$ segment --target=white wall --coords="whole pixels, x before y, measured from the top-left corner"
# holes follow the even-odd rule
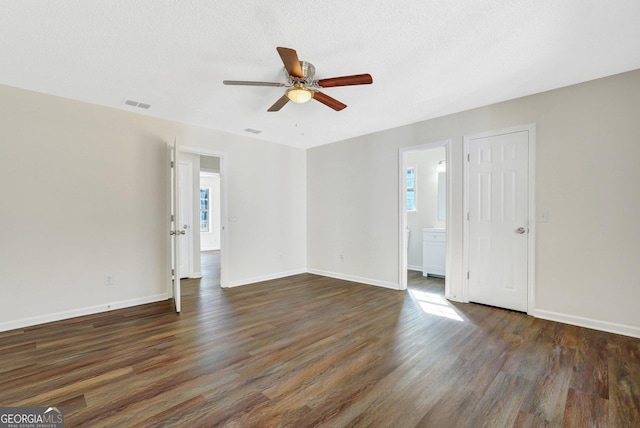
[[[640,169],[637,165],[640,155],[640,70],[615,76],[406,126],[311,149],[307,153],[308,189],[308,265],[310,270],[343,277],[355,277],[373,284],[396,287],[399,276],[398,241],[398,148],[452,139],[451,156],[447,166],[451,171],[451,218],[452,230],[448,231],[453,247],[450,261],[452,297],[459,296],[462,285],[462,230],[463,226],[462,175],[462,135],[532,123],[537,123],[536,203],[539,211],[549,211],[549,222],[537,224],[536,315],[640,336],[640,312],[637,307],[640,297],[636,264],[640,258],[640,193],[637,187],[640,180]],[[345,254],[343,263],[339,261],[339,254]]]
[[[230,286],[304,271],[306,266],[306,184],[306,153],[301,150],[114,109],[102,107],[0,85],[0,180],[2,237],[0,243],[0,331],[53,320],[166,298],[168,233],[167,218],[167,145],[177,137],[182,144],[226,153],[228,212],[235,220],[228,223],[228,263],[226,275]],[[105,287],[103,275],[114,275],[114,285]]]
[[[0,85],[0,221],[3,225],[0,254],[0,330],[165,298],[168,238],[166,221],[167,197],[166,144],[176,137],[186,145],[224,153],[228,176],[224,177],[228,206],[228,254],[227,279],[231,286],[308,270],[389,287],[399,286],[398,148],[451,139],[451,227],[448,233],[452,243],[450,262],[452,297],[459,295],[462,283],[462,135],[530,123],[537,123],[537,207],[549,213],[549,222],[537,224],[536,315],[640,334],[639,290],[636,265],[640,255],[640,195],[638,191],[640,148],[640,71],[636,71],[385,131],[305,151],[187,125],[7,87]],[[114,286],[102,285],[106,274],[114,275]]]
[[[446,228],[446,222],[438,220],[438,175],[436,168],[438,162],[445,159],[445,147],[439,147],[407,153],[407,166],[416,166],[416,210],[407,212],[407,226],[410,231],[408,247],[408,265],[411,270],[422,270],[422,228]]]
[[[220,172],[220,159],[217,157],[201,155],[200,160],[201,171],[212,172]]]

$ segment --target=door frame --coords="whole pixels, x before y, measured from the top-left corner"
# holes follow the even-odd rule
[[[179,150],[181,152],[216,157],[220,159],[220,270],[220,286],[227,289],[229,281],[229,255],[228,244],[231,240],[231,231],[228,227],[228,177],[227,164],[229,155],[225,152],[197,147],[180,145]]]
[[[406,168],[408,167],[407,156],[409,153],[444,147],[445,151],[445,159],[447,163],[446,172],[446,218],[445,222],[447,231],[446,236],[445,291],[445,296],[448,300],[450,296],[452,247],[451,242],[452,215],[451,179],[452,175],[451,160],[451,139],[450,139],[413,146],[399,148],[399,196],[398,200],[399,224],[398,232],[399,236],[399,273],[398,284],[400,290],[407,290],[407,285],[408,255],[406,231],[408,221],[406,207],[407,202],[406,193]]]
[[[167,254],[168,258],[167,283],[167,295],[174,300],[174,306],[177,313],[181,313],[181,293],[179,267],[179,256],[180,246],[178,242],[179,237],[176,232],[179,216],[179,176],[178,172],[179,166],[179,146],[177,138],[175,138],[172,146],[167,143],[167,164],[169,171],[167,175],[167,214],[166,219],[168,220],[166,232],[169,237]]]
[[[180,272],[182,278],[192,278],[196,277],[194,270],[194,258],[193,243],[194,239],[193,234],[193,181],[193,162],[190,160],[183,160],[179,159],[178,163],[180,167],[178,171],[185,171],[187,179],[186,182],[182,179],[180,181],[182,188],[180,192],[180,198],[178,202],[181,214],[186,213],[185,218],[180,218],[181,223],[189,226],[186,234],[181,236],[181,253],[186,259],[185,272]],[[182,225],[178,225],[177,229],[181,229]]]
[[[536,216],[535,197],[536,157],[536,123],[521,125],[473,134],[463,135],[464,173],[463,188],[464,210],[463,233],[463,277],[462,298],[463,302],[469,302],[469,280],[468,276],[469,270],[469,161],[470,145],[473,140],[512,133],[528,131],[528,223],[527,274],[527,314],[533,315],[535,310],[535,280]]]

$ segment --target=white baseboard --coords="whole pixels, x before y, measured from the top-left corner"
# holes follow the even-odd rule
[[[381,281],[368,278],[346,275],[339,273],[321,270],[313,269],[308,269],[307,272],[318,275],[338,279],[355,282],[387,288],[395,290],[399,290],[399,284],[397,283]]]
[[[194,272],[188,277],[191,279],[198,279],[203,277],[203,274],[200,272]]]
[[[0,323],[0,332],[6,331],[93,314],[166,300],[170,298],[168,293],[149,296],[87,307]],[[640,327],[598,320],[538,309],[531,315],[535,317],[548,320],[627,336],[640,338]],[[354,282],[398,290],[399,286],[395,283],[382,281],[316,269],[306,269],[305,268],[234,281],[230,282],[229,287],[241,286],[290,276],[304,273],[308,273]]]
[[[46,323],[64,320],[81,316],[89,315],[150,303],[169,299],[169,295],[167,293],[155,295],[123,301],[113,302],[89,307],[81,308],[60,312],[43,315],[6,322],[0,324],[0,332],[23,328]]]
[[[283,278],[286,277],[304,273],[308,273],[306,269],[303,268],[294,270],[282,272],[261,276],[249,278],[233,281],[229,281],[226,288],[248,285],[260,282]]]
[[[409,270],[414,271],[418,271],[422,272],[423,271],[423,267],[421,266],[410,265],[406,268]]]
[[[633,337],[640,338],[640,327],[636,327],[632,326],[587,318],[538,309],[533,312],[534,317],[588,328]]]

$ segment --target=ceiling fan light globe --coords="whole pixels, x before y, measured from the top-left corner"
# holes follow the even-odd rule
[[[313,92],[308,89],[300,87],[295,87],[288,90],[286,94],[289,99],[290,100],[296,103],[304,103],[309,101],[313,96]]]

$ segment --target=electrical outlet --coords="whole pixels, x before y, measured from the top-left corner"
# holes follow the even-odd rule
[[[104,278],[104,285],[108,286],[113,285],[114,280],[113,275],[105,275]]]

